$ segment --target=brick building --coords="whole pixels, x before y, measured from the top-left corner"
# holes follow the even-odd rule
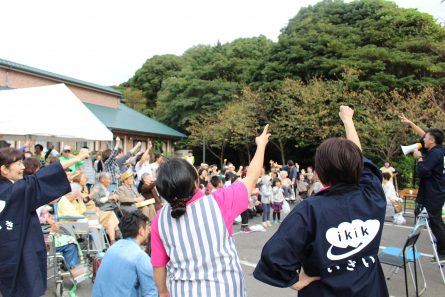
[[[0,60],[0,89],[11,89],[35,87],[64,83],[96,116],[106,126],[113,132],[114,137],[119,136],[122,140],[122,147],[125,151],[132,148],[140,140],[144,149],[149,138],[161,147],[164,152],[174,153],[173,142],[186,136],[185,135],[163,124],[136,111],[121,103],[122,94],[110,87],[95,84],[24,65],[1,59]],[[101,150],[111,146],[111,143],[97,141],[88,143],[65,143],[79,148],[84,145],[88,145],[90,149]],[[60,147],[64,143],[58,143]]]

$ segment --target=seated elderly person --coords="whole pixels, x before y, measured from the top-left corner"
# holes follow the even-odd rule
[[[90,236],[93,238],[92,243],[92,247],[98,250],[104,250],[106,247],[105,242],[103,236],[102,226],[98,224],[96,215],[91,215],[87,211],[87,207],[84,202],[84,198],[82,194],[81,195],[82,187],[77,183],[71,183],[72,192],[68,193],[67,195],[63,196],[59,202],[58,210],[58,214],[61,222],[66,221],[72,221],[73,218],[63,218],[63,216],[73,217],[80,220],[77,222],[88,222],[89,232]],[[101,213],[96,214],[100,217]]]
[[[83,217],[86,210],[86,207],[83,200],[81,193],[81,188],[76,184],[71,184],[71,192],[63,196],[58,203],[58,207],[57,212],[59,217],[67,216],[76,217]]]
[[[123,184],[118,189],[118,195],[122,210],[128,212],[135,212],[138,208],[135,203],[143,202],[146,199],[139,193],[134,185],[134,179],[132,173],[127,171],[122,174],[121,179]],[[141,212],[151,220],[156,214],[155,209],[153,203],[142,207],[140,207]]]
[[[54,236],[54,240],[56,252],[62,254],[68,266],[67,268],[71,270],[71,273],[75,276],[77,276],[87,271],[85,269],[81,264],[81,251],[79,246],[75,238],[69,235],[61,233],[59,230],[60,226],[57,222],[55,222],[54,218],[50,213],[51,206],[45,205],[37,209],[37,212],[39,219],[41,225],[47,225],[51,226],[49,230]]]
[[[40,207],[36,211],[41,225],[46,226],[50,226],[49,230],[54,236],[56,252],[62,254],[67,264],[68,268],[76,276],[84,270],[79,266],[80,262],[80,249],[77,244],[76,240],[71,236],[59,233],[59,224],[55,222],[54,218],[49,211],[53,208],[49,205],[45,205]],[[28,176],[35,173],[39,170],[40,166],[40,161],[36,158],[29,158],[24,160],[24,164],[25,168],[24,172],[24,176]],[[54,201],[50,203],[52,203],[57,201],[57,199]]]
[[[105,172],[101,172],[98,177],[98,182],[91,191],[95,194],[90,197],[96,204],[100,211],[99,212],[100,223],[105,229],[109,238],[111,244],[114,244],[116,237],[116,233],[120,234],[118,227],[119,222],[117,217],[114,211],[117,207],[118,195],[110,193],[107,189],[111,182],[111,178],[110,174]]]
[[[96,193],[94,192],[89,192],[87,185],[87,181],[88,181],[86,174],[82,172],[77,172],[75,176],[73,176],[72,180],[72,184],[76,184],[76,188],[77,186],[82,197],[86,207],[86,211],[91,213],[97,211],[95,203],[91,199],[91,197]],[[96,190],[97,192],[97,187]]]

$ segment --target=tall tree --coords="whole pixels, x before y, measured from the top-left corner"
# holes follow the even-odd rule
[[[136,88],[142,91],[145,98],[147,108],[151,110],[155,107],[158,94],[166,80],[177,77],[182,67],[182,58],[174,55],[157,55],[149,59],[148,59],[140,69],[136,71],[135,75],[129,80],[128,85],[134,88]]]
[[[394,89],[410,89],[421,90],[424,86],[445,87],[445,29],[436,22],[431,15],[411,9],[398,8],[396,4],[382,0],[361,0],[348,3],[338,0],[325,0],[313,6],[302,8],[283,30],[263,69],[261,78],[266,81],[281,80],[289,78],[308,80],[314,77],[323,77],[327,79],[339,79],[346,68],[353,68],[360,71],[358,86],[382,92]]]

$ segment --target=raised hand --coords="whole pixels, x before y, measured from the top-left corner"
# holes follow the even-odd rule
[[[400,119],[402,123],[411,124],[412,122],[412,121],[405,117],[404,114],[400,114],[402,115],[399,115],[399,119]]]
[[[269,140],[269,138],[271,135],[272,134],[268,133],[269,124],[267,124],[264,129],[262,133],[262,134],[257,137],[256,137],[255,141],[258,147],[259,146],[266,146]]]
[[[84,148],[82,148],[79,152],[78,156],[77,156],[80,160],[84,160],[84,159],[88,158],[90,153],[88,149]]]
[[[354,112],[349,106],[340,106],[339,116],[343,122],[352,120]]]

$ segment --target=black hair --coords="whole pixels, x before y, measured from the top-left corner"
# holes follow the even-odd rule
[[[351,141],[343,138],[330,138],[326,140],[317,148],[315,158],[315,169],[322,184],[332,186],[341,183],[353,185],[358,185],[363,168],[363,156],[359,147]]]
[[[4,165],[7,169],[13,163],[20,160],[24,160],[24,156],[23,152],[14,148],[9,147],[5,147],[0,149],[0,167]],[[7,180],[6,178],[1,175],[1,172],[0,175],[0,179],[3,180]]]
[[[161,197],[168,201],[171,206],[171,216],[174,218],[180,218],[186,211],[186,202],[192,198],[196,191],[196,187],[195,185],[198,180],[198,175],[195,168],[186,160],[179,158],[174,158],[160,165],[158,170],[158,174],[156,182],[156,187]]]
[[[273,186],[276,186],[276,183],[279,182],[281,183],[281,180],[277,178],[276,177],[273,181]]]
[[[149,221],[148,217],[143,214],[140,210],[136,210],[131,212],[127,212],[123,211],[123,216],[119,224],[119,227],[121,231],[123,238],[136,238],[141,227],[146,227],[147,223]]]
[[[437,146],[438,145],[442,145],[444,139],[444,135],[442,131],[438,129],[429,129],[425,134],[429,133],[434,139]]]
[[[215,175],[216,176],[212,176],[210,180],[210,182],[215,189],[218,185],[218,184],[222,182],[222,180],[219,176]]]
[[[225,172],[225,181],[229,181],[230,179],[231,183],[234,183],[238,178],[238,177],[235,173],[231,172],[227,172],[226,174]]]
[[[200,168],[198,172],[198,176],[201,176],[202,174],[202,172],[207,171],[207,172],[209,171],[205,168]]]
[[[287,165],[289,166],[293,166],[294,164],[295,163],[291,160],[288,160]]]
[[[42,152],[43,150],[43,146],[41,144],[37,144],[33,147],[35,148],[39,147]]]
[[[3,140],[0,140],[0,148],[9,148],[10,146],[11,145],[7,142]]]

